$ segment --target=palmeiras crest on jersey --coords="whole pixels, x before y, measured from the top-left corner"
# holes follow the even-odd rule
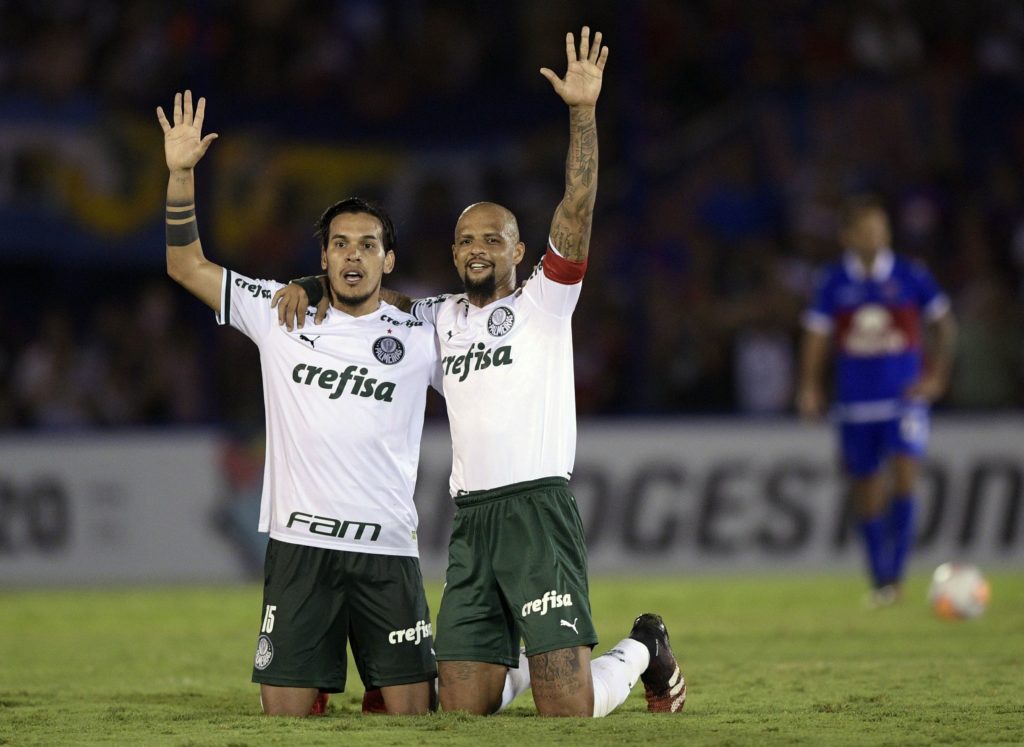
[[[506,335],[512,328],[515,321],[515,316],[512,310],[508,307],[503,306],[493,310],[488,318],[487,325],[488,331],[491,335],[496,337]]]
[[[383,364],[388,365],[392,365],[398,363],[404,356],[405,351],[404,346],[401,341],[393,337],[388,336],[384,336],[377,339],[373,344],[372,350],[376,359]]]
[[[256,653],[254,659],[254,667],[261,671],[266,669],[270,664],[274,655],[274,650],[270,637],[264,634],[259,636]]]

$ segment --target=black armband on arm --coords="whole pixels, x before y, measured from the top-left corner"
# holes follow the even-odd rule
[[[323,287],[318,276],[307,276],[300,278],[291,280],[290,283],[295,284],[303,288],[307,294],[309,306],[317,306],[323,298]]]
[[[168,246],[183,247],[199,240],[199,234],[196,220],[193,219],[183,224],[178,224],[166,223],[166,242]]]
[[[195,209],[194,204],[178,205],[168,203],[166,211],[166,242],[168,246],[183,247],[199,240],[198,227],[195,215]]]

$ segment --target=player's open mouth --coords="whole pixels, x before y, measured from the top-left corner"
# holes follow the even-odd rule
[[[363,273],[356,271],[348,271],[342,274],[342,278],[345,283],[352,285],[358,284],[364,277]]]
[[[475,261],[467,264],[466,266],[468,271],[473,272],[481,272],[494,266],[489,263]]]

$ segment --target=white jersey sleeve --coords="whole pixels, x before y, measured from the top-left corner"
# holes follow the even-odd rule
[[[444,376],[443,367],[441,361],[441,352],[440,341],[436,334],[432,337],[437,360],[430,378],[430,386],[441,395],[445,396],[443,384]]]
[[[436,327],[438,312],[445,300],[449,298],[451,294],[444,294],[436,296],[413,300],[410,313],[418,320]]]
[[[262,279],[252,279],[225,268],[223,272],[221,295],[221,312],[217,316],[218,324],[235,327],[259,345],[278,324],[277,311],[271,307],[270,302],[274,293],[284,285],[277,281]]]
[[[582,282],[566,283],[553,280],[544,269],[544,259],[535,266],[531,275],[523,286],[523,295],[536,307],[554,316],[563,318],[571,316],[578,302],[582,287]]]

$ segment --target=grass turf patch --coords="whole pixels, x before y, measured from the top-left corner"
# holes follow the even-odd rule
[[[327,718],[277,720],[259,715],[258,689],[248,681],[260,619],[259,587],[22,591],[0,593],[0,744],[307,745],[514,745],[547,743],[601,745],[828,745],[1021,744],[1024,738],[1024,574],[992,574],[993,602],[984,618],[966,623],[937,620],[923,601],[926,578],[913,577],[902,605],[872,612],[862,607],[863,581],[857,576],[595,578],[591,594],[603,650],[625,636],[636,613],[653,610],[664,615],[688,680],[689,696],[683,716],[647,715],[640,686],[612,716],[602,719],[536,719],[530,694],[523,695],[506,713],[485,719],[445,713],[419,718],[363,717],[359,712],[362,688],[353,666],[347,693],[333,696]],[[428,587],[432,610],[436,612],[440,588],[436,583]]]

